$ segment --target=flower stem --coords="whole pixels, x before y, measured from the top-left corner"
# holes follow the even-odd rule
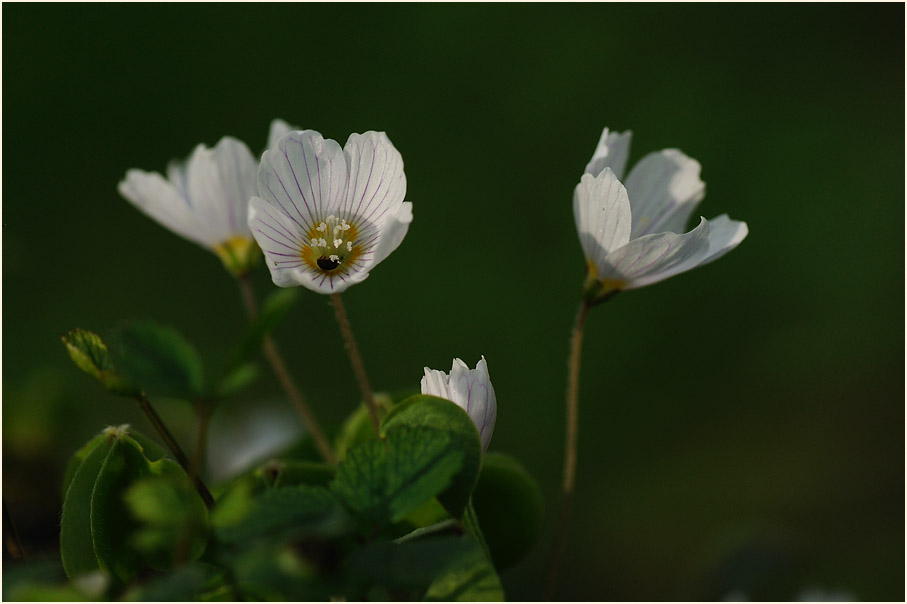
[[[325,435],[303,395],[293,380],[273,339],[267,334],[264,339],[262,347],[263,352],[282,387],[299,414],[304,424],[308,430],[321,457],[329,464],[336,465],[337,459]],[[238,278],[242,298],[251,321],[255,321],[258,316],[258,307],[252,285],[248,275],[243,275]]]
[[[566,544],[566,536],[569,514],[574,491],[577,454],[579,372],[584,327],[590,306],[589,302],[583,301],[580,305],[576,315],[572,333],[568,363],[568,381],[566,397],[566,425],[565,456],[562,487],[562,496],[556,536],[545,591],[545,600],[552,601]]]
[[[208,430],[213,409],[211,401],[205,400],[198,400],[195,405],[197,413],[197,422],[196,443],[193,457],[191,463],[189,477],[194,480],[195,476],[201,476],[204,464],[207,445]]]
[[[368,410],[376,435],[380,435],[380,422],[374,397],[364,367],[343,303],[339,294],[335,293],[331,297],[337,320],[340,327],[357,381],[364,401]]]
[[[210,492],[199,476],[195,476],[187,457],[161,418],[154,409],[144,392],[135,397],[140,407],[173,454],[180,465],[189,475],[196,489],[209,509],[213,508],[215,504],[214,499]]]

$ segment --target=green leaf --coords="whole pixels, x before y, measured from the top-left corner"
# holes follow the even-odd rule
[[[64,479],[63,494],[65,495],[78,469],[93,450],[99,446],[109,438],[106,430],[93,438],[74,454],[68,463]],[[155,461],[164,457],[166,453],[163,448],[149,438],[138,432],[130,431],[130,437],[136,441],[141,447],[144,455],[149,461]],[[129,425],[124,425],[122,429],[127,430]]]
[[[325,488],[300,485],[269,490],[254,498],[246,513],[238,521],[234,518],[233,524],[225,524],[220,518],[218,533],[223,542],[246,545],[250,541],[257,539],[271,539],[282,541],[310,536],[332,537],[346,533],[350,526],[350,519],[331,493]]]
[[[88,453],[74,473],[65,494],[61,522],[60,540],[62,563],[67,576],[71,577],[100,568],[94,549],[91,526],[91,497],[99,474],[106,458],[116,441],[116,436],[108,431],[101,435],[101,440]],[[80,451],[85,451],[85,446]]]
[[[237,394],[254,383],[260,377],[260,369],[257,364],[249,362],[240,365],[234,368],[225,375],[219,382],[216,389],[216,393],[218,397],[229,397]]]
[[[463,409],[448,400],[426,395],[415,395],[392,408],[382,421],[382,431],[390,442],[397,430],[407,427],[422,427],[447,435],[452,446],[462,453],[461,466],[458,472],[451,479],[451,486],[438,495],[439,502],[455,517],[461,516],[476,482],[482,458],[481,442],[475,425]]]
[[[99,380],[103,372],[113,370],[113,365],[106,346],[98,335],[86,330],[76,329],[61,338],[72,360],[81,370]]]
[[[131,324],[121,329],[118,334],[121,358],[117,357],[117,364],[122,374],[146,390],[164,396],[192,399],[205,393],[204,374],[201,360],[195,349],[179,332],[172,328],[148,321]]]
[[[438,501],[436,497],[433,497],[405,517],[404,521],[414,527],[425,527],[442,521],[446,519],[450,519],[450,515]]]
[[[498,453],[489,453],[484,456],[481,472],[472,499],[477,516],[481,521],[484,535],[489,547],[495,566],[500,569],[507,568],[524,556],[535,542],[540,530],[543,513],[543,502],[540,489],[529,473],[512,457]]]
[[[474,541],[470,540],[474,547],[469,554],[461,558],[432,583],[425,596],[424,601],[505,601],[503,587],[495,570],[479,545]]]
[[[168,569],[178,564],[197,559],[204,552],[209,533],[209,525],[207,508],[193,486],[188,476],[179,465],[167,458],[151,464],[152,476],[138,481],[131,485],[125,494],[125,500],[134,516],[142,526],[134,535],[133,542],[138,550],[144,553],[151,566],[160,570]]]
[[[387,542],[379,542],[371,544],[355,554],[350,561],[348,571],[351,581],[362,589],[366,589],[379,585],[394,589],[414,590],[413,598],[419,598],[437,577],[464,557],[470,555],[475,548],[474,542],[467,538],[447,535],[410,540],[401,543]]]
[[[340,500],[370,526],[382,526],[390,522],[397,522],[446,489],[461,468],[464,455],[459,444],[449,432],[426,427],[399,425],[388,433],[387,441],[372,440],[351,450],[346,459],[338,468],[336,476],[330,487]]]
[[[63,507],[60,536],[61,554],[64,570],[70,578],[101,569],[126,582],[135,576],[144,563],[141,553],[131,545],[130,535],[138,526],[123,500],[124,494],[137,481],[150,476],[183,471],[171,460],[163,459],[163,452],[157,444],[140,434],[130,433],[128,424],[106,429],[76,453],[67,472],[66,489]],[[147,457],[160,459],[152,464]],[[182,474],[187,483],[189,478]]]
[[[138,526],[124,502],[124,495],[132,483],[151,474],[150,464],[142,454],[140,446],[126,435],[119,435],[107,455],[95,482],[91,497],[91,533],[94,550],[101,567],[124,582],[130,581],[143,566],[142,556],[132,545],[129,536]]]
[[[67,492],[77,471],[95,448],[99,446],[105,441],[106,437],[103,432],[93,438],[77,451],[73,455],[69,461],[64,476],[63,491],[64,497]]]
[[[239,365],[245,360],[259,352],[266,337],[279,323],[290,309],[300,297],[300,293],[297,288],[277,289],[265,299],[258,317],[248,328],[236,348],[229,366],[233,368]]]
[[[81,370],[99,381],[105,389],[116,394],[131,396],[137,393],[137,389],[128,383],[128,381],[116,372],[106,345],[97,334],[83,329],[76,329],[61,338],[71,359]]]
[[[335,448],[339,461],[344,460],[349,450],[376,437],[368,409],[364,404],[360,404],[345,420],[335,440]],[[384,416],[393,404],[391,397],[383,393],[375,393],[374,398],[380,417]]]
[[[299,460],[272,460],[257,468],[255,474],[270,488],[296,485],[325,486],[333,479],[336,473],[336,467],[324,463]]]
[[[154,462],[167,456],[168,452],[155,441],[141,433],[130,429],[129,432],[129,437],[139,445],[145,458],[150,462]]]
[[[223,571],[211,566],[198,563],[191,563],[176,569],[172,572],[163,575],[127,592],[124,599],[130,601],[168,602],[191,601],[204,601],[204,596],[213,589],[217,589],[223,585]]]

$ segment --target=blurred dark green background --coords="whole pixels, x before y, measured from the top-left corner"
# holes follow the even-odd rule
[[[5,5],[3,12],[3,494],[29,553],[53,552],[60,504],[59,482],[67,455],[105,425],[126,422],[152,432],[133,406],[106,394],[71,365],[58,338],[74,326],[105,332],[124,319],[149,318],[180,328],[213,364],[226,355],[246,321],[235,285],[217,259],[147,219],[117,195],[116,186],[128,167],[162,171],[169,160],[230,133],[260,152],[275,116],[344,142],[351,131],[385,130],[403,155],[415,220],[401,248],[344,297],[372,380],[378,388],[418,387],[423,365],[448,370],[452,356],[487,359],[500,405],[493,449],[517,455],[546,491],[546,529],[530,556],[502,576],[510,599],[537,599],[553,533],[562,455],[565,357],[584,267],[572,217],[572,192],[604,126],[635,131],[631,161],[663,147],[678,147],[701,162],[708,192],[700,212],[708,218],[724,212],[749,223],[750,238],[720,262],[651,287],[623,294],[591,314],[584,351],[578,489],[559,599],[719,599],[731,593],[771,599],[792,599],[806,587],[845,591],[857,599],[900,600],[904,598],[904,264],[904,6],[322,5]],[[359,398],[327,299],[307,292],[276,334],[294,372],[328,428],[335,429]],[[286,406],[268,374],[248,395],[223,409],[224,419]],[[194,426],[185,405],[162,400],[162,411],[186,439]],[[266,273],[255,278],[260,297],[274,288]]]

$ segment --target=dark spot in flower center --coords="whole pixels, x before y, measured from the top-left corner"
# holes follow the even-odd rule
[[[341,263],[323,255],[317,259],[316,263],[318,267],[327,272],[329,272],[337,268]]]

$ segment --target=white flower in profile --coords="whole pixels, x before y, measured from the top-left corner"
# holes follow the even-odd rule
[[[168,165],[166,177],[160,173],[129,169],[118,187],[120,194],[147,215],[177,234],[217,254],[228,269],[237,274],[247,272],[259,255],[247,223],[248,202],[257,192],[257,176],[258,162],[244,143],[226,135],[212,149],[199,144],[185,162],[173,161]],[[285,122],[276,119],[271,126],[271,136],[279,135],[288,128]]]
[[[700,179],[700,164],[674,148],[647,154],[632,169],[622,185],[622,181],[629,150],[631,132],[612,133],[605,127],[595,152],[574,192],[573,208],[581,245],[587,261],[588,272],[586,291],[588,301],[599,301],[618,291],[650,285],[717,259],[736,247],[748,234],[746,222],[731,220],[725,213],[707,222],[703,217],[694,229],[684,233],[687,222],[704,195],[705,185]]]
[[[483,451],[487,451],[495,426],[497,410],[495,393],[491,383],[484,355],[474,369],[470,370],[460,358],[455,358],[449,375],[441,371],[424,368],[424,376],[421,381],[421,390],[422,394],[435,396],[449,400],[465,410],[478,429],[483,447]]]
[[[281,287],[302,286],[320,293],[339,293],[366,278],[371,270],[399,246],[412,220],[412,204],[404,201],[406,182],[401,155],[382,131],[352,134],[344,147],[314,131],[305,130],[286,133],[263,155],[258,174],[258,195],[250,203],[248,221],[253,235],[263,251],[274,283]]]

